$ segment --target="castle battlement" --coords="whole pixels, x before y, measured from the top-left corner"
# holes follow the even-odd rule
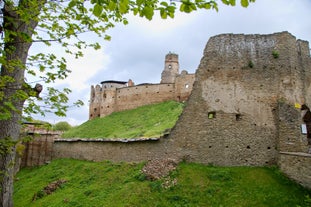
[[[116,111],[120,111],[132,109],[145,105],[163,102],[168,100],[183,101],[187,100],[192,90],[195,74],[189,74],[184,69],[179,75],[179,67],[178,54],[170,53],[165,56],[165,62],[164,69],[161,76],[161,82],[157,84],[144,83],[136,85],[130,78],[129,81],[120,81],[110,80],[102,81],[101,85],[91,86],[91,91],[89,113],[89,119],[106,116]]]

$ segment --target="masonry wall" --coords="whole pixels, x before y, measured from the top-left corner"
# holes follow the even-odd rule
[[[116,111],[120,111],[125,110],[137,108],[137,107],[149,104],[158,103],[169,100],[175,100],[175,85],[173,84],[148,84],[144,85],[140,85],[131,87],[117,89],[116,95],[117,94],[115,103]]]
[[[188,74],[187,71],[182,71],[180,75],[178,75],[175,79],[175,96],[177,101],[186,101],[191,93],[191,92],[193,88],[193,84],[195,80],[195,74]]]
[[[27,136],[31,136],[34,138],[29,142],[24,143],[25,147],[22,158],[21,158],[20,162],[20,166],[23,167],[27,167],[38,166],[43,165],[50,162],[52,159],[53,155],[54,139],[58,137],[60,133],[58,132],[51,132],[43,130],[38,130],[40,131],[36,131],[36,134],[30,134]]]
[[[97,161],[108,160],[116,162],[141,162],[161,157],[166,158],[171,156],[168,154],[167,143],[167,139],[159,139],[161,140],[137,141],[124,142],[118,141],[58,141],[56,140],[54,144],[53,159],[60,158],[70,158],[88,160]]]
[[[221,165],[263,165],[276,163],[279,148],[285,145],[283,136],[288,138],[288,134],[295,135],[289,139],[297,139],[296,150],[306,150],[306,140],[301,139],[299,109],[294,108],[294,102],[302,103],[307,100],[304,92],[309,84],[305,79],[306,73],[302,66],[301,58],[302,53],[306,59],[310,56],[300,51],[295,37],[286,32],[269,35],[238,35],[228,34],[212,37],[208,42],[202,59],[196,74],[196,79],[193,90],[183,114],[171,134],[170,139],[174,140],[175,149],[179,149],[178,153],[182,156],[188,157],[191,161]],[[283,127],[287,124],[280,124],[279,116],[288,118],[285,111],[279,108],[282,102],[286,103],[296,115],[290,127]],[[277,58],[273,56],[274,52],[279,54]],[[213,113],[213,118],[209,115]],[[281,140],[279,144],[279,135]]]
[[[290,178],[294,180],[304,186],[310,189],[311,189],[311,154],[301,153],[297,153],[281,152],[279,156],[278,165],[283,173],[287,175]]]

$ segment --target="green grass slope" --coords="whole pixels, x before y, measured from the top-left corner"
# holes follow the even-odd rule
[[[126,207],[195,207],[223,206],[238,207],[306,207],[311,206],[311,191],[303,188],[284,177],[277,168],[259,167],[217,167],[191,163],[180,163],[175,171],[165,178],[155,181],[147,181],[141,171],[144,164],[100,162],[93,162],[68,159],[53,160],[49,165],[28,169],[23,169],[17,174],[14,186],[14,207],[34,207],[38,206],[53,207]],[[48,195],[41,192],[49,183],[60,179],[67,180],[57,190]],[[36,199],[32,198],[37,195]]]
[[[173,127],[182,111],[183,107],[182,103],[171,101],[161,103],[144,106],[131,110],[119,112],[112,113],[112,114],[103,118],[97,118],[88,121],[79,126],[73,128],[63,134],[62,137],[67,138],[124,138],[147,137],[154,137],[162,135],[165,130]]]

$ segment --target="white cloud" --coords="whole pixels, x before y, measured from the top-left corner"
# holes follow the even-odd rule
[[[56,82],[56,86],[62,84],[66,84],[70,88],[73,90],[82,90],[90,87],[88,80],[96,74],[107,69],[107,65],[108,65],[110,61],[110,57],[104,54],[103,50],[95,50],[91,48],[90,48],[83,51],[84,56],[76,60],[73,56],[69,56],[65,59],[67,59],[67,66],[69,70],[71,70],[69,77],[64,80],[60,80]]]

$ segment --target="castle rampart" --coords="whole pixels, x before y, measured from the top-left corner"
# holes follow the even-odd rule
[[[91,86],[91,93],[89,113],[89,118],[103,117],[112,113],[112,112],[133,109],[144,105],[158,103],[169,100],[184,101],[188,98],[192,90],[195,74],[188,74],[187,71],[183,71],[179,74],[178,54],[170,53],[165,56],[165,65],[163,70],[161,83],[155,84],[145,84],[135,85],[130,79],[128,82],[120,81],[105,81],[101,82],[102,85]]]

